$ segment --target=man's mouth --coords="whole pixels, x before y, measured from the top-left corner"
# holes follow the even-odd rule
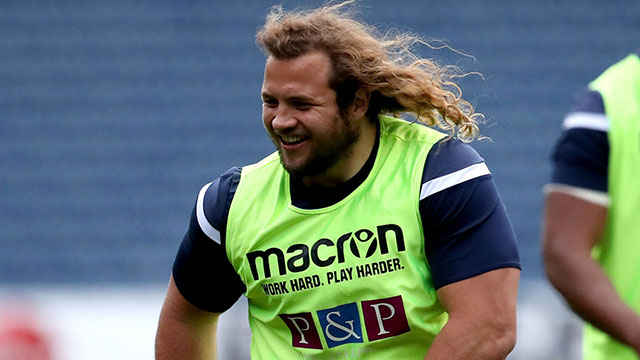
[[[306,140],[306,137],[300,136],[291,136],[279,135],[280,139],[283,144],[288,146],[295,145],[301,143]]]

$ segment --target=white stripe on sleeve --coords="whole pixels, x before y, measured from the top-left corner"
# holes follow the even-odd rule
[[[474,164],[460,170],[430,180],[423,184],[421,188],[420,200],[422,200],[429,196],[438,192],[472,179],[491,173],[484,162],[480,163]]]
[[[545,195],[547,195],[552,192],[558,192],[573,196],[586,201],[605,207],[609,207],[610,203],[610,199],[608,193],[585,188],[581,188],[569,185],[551,183],[544,186],[543,191]]]
[[[198,223],[202,231],[210,238],[217,243],[221,244],[220,236],[220,232],[211,225],[206,218],[204,211],[204,197],[206,192],[212,183],[207,183],[200,191],[197,200],[196,208],[196,212]]]
[[[609,120],[605,114],[598,113],[582,112],[575,112],[566,116],[563,122],[562,126],[564,129],[579,128],[583,128],[592,130],[605,131],[605,132],[609,130],[610,126]]]

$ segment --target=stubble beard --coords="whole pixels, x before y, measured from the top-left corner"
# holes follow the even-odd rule
[[[280,161],[283,167],[290,175],[294,179],[301,179],[308,176],[314,176],[319,175],[325,172],[342,159],[351,155],[355,144],[360,139],[360,129],[357,127],[351,127],[347,120],[338,115],[333,121],[341,126],[337,129],[334,137],[321,144],[316,144],[315,148],[312,148],[306,159],[299,165],[288,164],[285,160],[281,150],[278,146],[277,148],[280,155]]]

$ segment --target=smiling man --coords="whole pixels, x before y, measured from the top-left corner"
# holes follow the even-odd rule
[[[373,36],[369,27],[346,15],[344,3],[309,11],[289,12],[274,7],[256,38],[267,56],[261,93],[263,101],[263,125],[278,150],[255,164],[231,169],[200,190],[188,230],[178,251],[157,332],[156,359],[216,359],[216,327],[219,314],[230,308],[243,293],[248,299],[252,359],[504,359],[514,346],[517,292],[520,265],[514,233],[490,173],[482,158],[466,142],[477,138],[477,115],[447,75],[447,71],[426,59],[408,63],[415,58],[407,46],[419,40],[410,36],[382,40]],[[405,113],[415,116],[419,121],[409,122],[389,115]]]
[[[354,176],[371,153],[376,133],[376,124],[365,117],[370,95],[362,91],[358,93],[351,109],[340,112],[336,102],[336,92],[328,85],[331,72],[331,60],[325,51],[315,50],[291,59],[279,59],[272,56],[267,60],[262,92],[263,104],[263,123],[279,152],[282,165],[290,175],[303,181],[305,185],[318,185],[331,186],[340,184]]]

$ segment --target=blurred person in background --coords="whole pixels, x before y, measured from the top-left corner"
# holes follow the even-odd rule
[[[640,52],[636,52],[616,63],[589,84],[588,88],[577,96],[574,107],[563,122],[563,133],[556,145],[553,156],[554,167],[551,183],[545,187],[546,201],[543,235],[543,255],[548,279],[564,297],[572,309],[586,321],[583,333],[583,359],[639,359],[640,349],[640,100]]]
[[[346,2],[313,10],[286,12],[279,6],[272,9],[256,40],[267,56],[262,87],[263,124],[278,151],[255,164],[233,168],[200,190],[186,235],[177,254],[156,335],[156,359],[216,359],[216,329],[218,317],[245,294],[248,299],[252,359],[504,359],[515,344],[517,294],[520,266],[515,234],[485,161],[466,143],[478,137],[478,114],[461,96],[460,88],[450,80],[457,74],[413,54],[408,48],[421,40],[408,34],[378,39],[370,27],[353,19]],[[418,121],[397,119],[394,114],[412,114]]]

